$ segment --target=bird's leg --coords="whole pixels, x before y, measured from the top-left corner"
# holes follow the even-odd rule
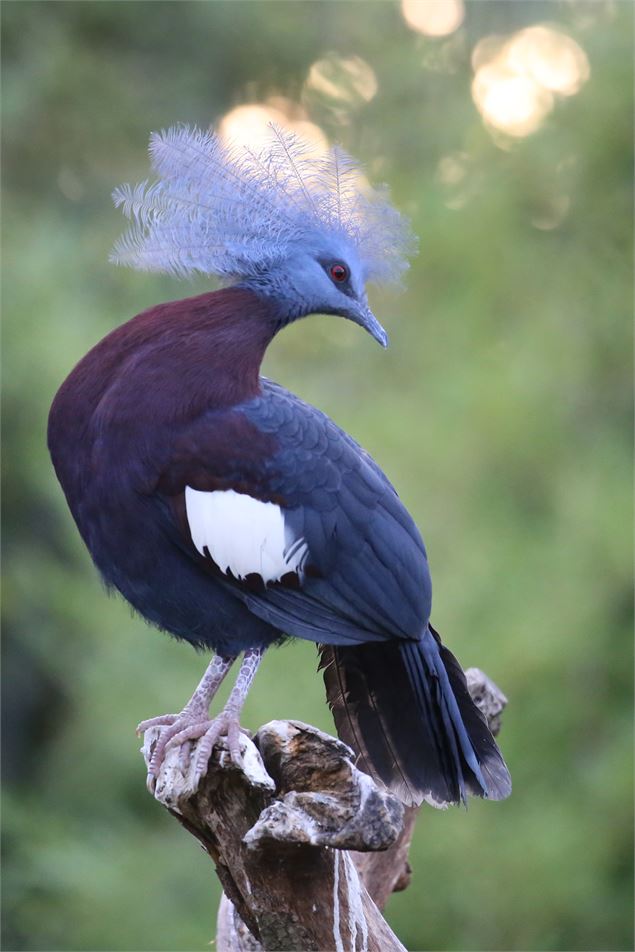
[[[240,713],[264,653],[264,648],[249,648],[243,657],[235,684],[224,708],[215,718],[188,724],[170,738],[166,746],[172,747],[190,740],[200,739],[196,752],[196,762],[194,766],[195,779],[202,776],[205,772],[215,745],[224,734],[227,738],[230,758],[237,766],[241,766],[240,743]]]
[[[159,726],[163,728],[155,745],[148,768],[147,786],[150,792],[154,793],[159,772],[168,748],[181,745],[184,753],[190,741],[198,741],[192,781],[196,784],[205,772],[214,747],[222,735],[226,735],[231,759],[236,765],[241,765],[239,715],[265,649],[256,648],[246,650],[236,681],[223,711],[211,720],[209,716],[209,704],[236,657],[214,657],[192,697],[181,713],[161,716],[141,722],[136,730],[141,733],[152,727]]]
[[[137,728],[137,733],[141,734],[150,728],[159,726],[163,728],[156,743],[148,769],[148,788],[153,792],[168,742],[176,735],[195,724],[209,724],[209,706],[231,666],[235,660],[235,656],[226,656],[216,655],[211,661],[194,693],[180,714],[167,714],[142,721]]]
[[[168,740],[166,747],[172,747],[190,740],[200,739],[196,752],[196,760],[194,766],[194,779],[198,780],[205,772],[214,747],[222,735],[227,737],[230,758],[237,766],[241,766],[240,737],[241,729],[239,719],[240,713],[264,652],[263,648],[253,648],[245,652],[235,684],[224,708],[216,718],[190,723]]]
[[[236,656],[225,656],[215,655],[208,666],[194,693],[183,710],[180,714],[170,714],[162,715],[142,721],[137,727],[137,733],[142,734],[151,727],[173,725],[176,720],[186,714],[199,714],[206,716],[211,702],[232,664],[236,661]]]

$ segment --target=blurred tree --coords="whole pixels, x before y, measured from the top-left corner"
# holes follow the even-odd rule
[[[178,121],[209,124],[239,104],[286,96],[392,185],[396,200],[411,214],[422,245],[402,299],[376,292],[374,304],[394,339],[387,355],[343,323],[315,317],[280,335],[265,370],[332,415],[367,447],[391,476],[425,534],[435,580],[435,621],[464,663],[484,666],[512,699],[501,739],[515,782],[515,794],[504,804],[472,803],[468,812],[423,813],[413,853],[414,883],[389,906],[390,922],[410,949],[632,949],[632,601],[631,499],[632,5],[609,2],[468,2],[463,21],[450,35],[433,37],[409,28],[398,4],[365,2],[26,2],[3,3],[4,217],[4,394],[4,949],[179,950],[205,947],[215,931],[211,916],[218,890],[204,861],[147,796],[133,726],[142,718],[184,700],[204,660],[147,627],[118,600],[106,600],[60,497],[45,449],[46,416],[53,394],[76,360],[108,330],[151,303],[201,291],[207,286],[117,271],[107,264],[108,249],[123,226],[108,197],[115,184],[145,177],[147,133]],[[525,27],[547,22],[582,48],[591,72],[575,96],[556,96],[534,134],[515,138],[482,121],[471,95],[474,47],[496,33],[507,41]],[[293,645],[268,657],[245,709],[245,724],[291,716],[331,729],[311,645]],[[328,56],[336,65],[355,57],[371,68],[375,94],[335,103],[305,86],[310,67]],[[516,115],[537,73],[526,67],[511,99],[493,87],[489,116]]]

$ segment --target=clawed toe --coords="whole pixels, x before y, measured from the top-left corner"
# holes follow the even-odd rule
[[[136,728],[136,734],[139,736],[143,734],[150,728],[161,726],[171,726],[178,719],[179,715],[177,714],[166,714],[141,721]]]
[[[249,733],[242,730],[237,716],[233,713],[223,712],[213,719],[199,717],[194,719],[192,712],[183,712],[179,715],[166,715],[141,722],[137,731],[144,732],[153,727],[162,728],[154,745],[148,767],[147,788],[154,795],[160,770],[169,751],[179,747],[179,767],[185,773],[189,767],[191,781],[196,787],[206,772],[215,746],[225,736],[231,762],[238,767],[242,767],[242,759],[240,737],[241,733]]]
[[[170,736],[166,737],[165,748],[166,751],[175,747],[184,745],[186,742],[197,740],[205,735],[210,726],[213,722],[208,719],[203,721],[190,723],[185,726],[174,725],[176,732],[170,732]]]
[[[226,737],[230,760],[239,768],[243,768],[243,759],[241,751],[241,733],[250,734],[239,726],[239,713],[264,651],[259,648],[250,648],[245,652],[237,680],[230,694],[224,710],[214,720],[209,718],[209,705],[235,658],[228,656],[215,655],[192,697],[180,714],[167,714],[142,721],[137,728],[137,733],[141,735],[153,727],[159,732],[143,745],[148,766],[147,787],[156,796],[157,781],[168,752],[178,748],[178,755],[170,758],[170,764],[178,769],[181,774],[187,775],[188,785],[196,787],[205,773],[214,748],[222,736]]]
[[[227,729],[227,738],[230,758],[233,763],[238,766],[242,766],[242,757],[240,749],[240,737],[242,730],[237,719],[233,719],[228,722]]]
[[[242,758],[240,748],[240,736],[241,730],[239,722],[235,716],[224,712],[208,723],[207,729],[201,736],[196,748],[194,770],[195,777],[197,781],[206,771],[215,746],[222,738],[226,736],[230,759],[238,767],[242,767]]]

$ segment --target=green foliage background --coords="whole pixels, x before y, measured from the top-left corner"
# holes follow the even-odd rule
[[[4,209],[4,942],[6,950],[205,950],[213,936],[218,887],[209,860],[147,794],[134,726],[141,718],[181,706],[199,677],[205,660],[147,627],[119,600],[106,598],[54,481],[45,446],[46,413],[56,389],[77,360],[108,330],[153,303],[207,288],[112,268],[106,254],[124,225],[108,198],[115,184],[145,178],[147,134],[176,121],[212,122],[234,105],[276,93],[297,97],[310,64],[330,51],[363,57],[377,73],[379,93],[341,128],[329,123],[328,110],[314,118],[393,185],[394,200],[411,215],[421,241],[404,296],[374,294],[374,306],[393,339],[387,353],[346,322],[316,316],[285,331],[267,357],[266,372],[329,413],[369,449],[391,477],[426,535],[435,584],[435,624],[464,664],[482,666],[510,696],[501,742],[514,778],[515,793],[505,804],[471,803],[468,811],[422,811],[412,855],[413,885],[390,902],[388,918],[409,949],[632,950],[631,496],[632,4],[470,2],[464,27],[444,41],[410,32],[393,2],[10,3],[3,3]],[[587,50],[592,76],[577,96],[560,103],[539,133],[501,149],[483,126],[470,97],[470,53],[479,37],[545,21],[557,23]],[[253,728],[271,718],[295,717],[331,729],[312,645],[296,644],[268,656],[247,703],[244,722]],[[458,151],[468,156],[463,206],[452,210],[452,190],[436,174],[443,157]],[[543,231],[532,224],[564,194],[571,207],[560,227]]]

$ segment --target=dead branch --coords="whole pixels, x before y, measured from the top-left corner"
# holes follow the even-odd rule
[[[410,874],[407,858],[418,810],[404,809],[400,802],[354,766],[352,751],[339,740],[298,721],[273,721],[261,728],[253,739],[242,738],[243,770],[236,768],[221,745],[199,787],[194,790],[178,750],[169,750],[154,796],[200,843],[213,860],[224,891],[218,916],[217,952],[256,952],[260,950],[335,950],[339,952],[404,952],[404,948],[379,912],[392,892],[408,886]],[[469,690],[495,730],[507,699],[478,668],[467,671]],[[148,763],[159,728],[146,732],[143,753]]]

